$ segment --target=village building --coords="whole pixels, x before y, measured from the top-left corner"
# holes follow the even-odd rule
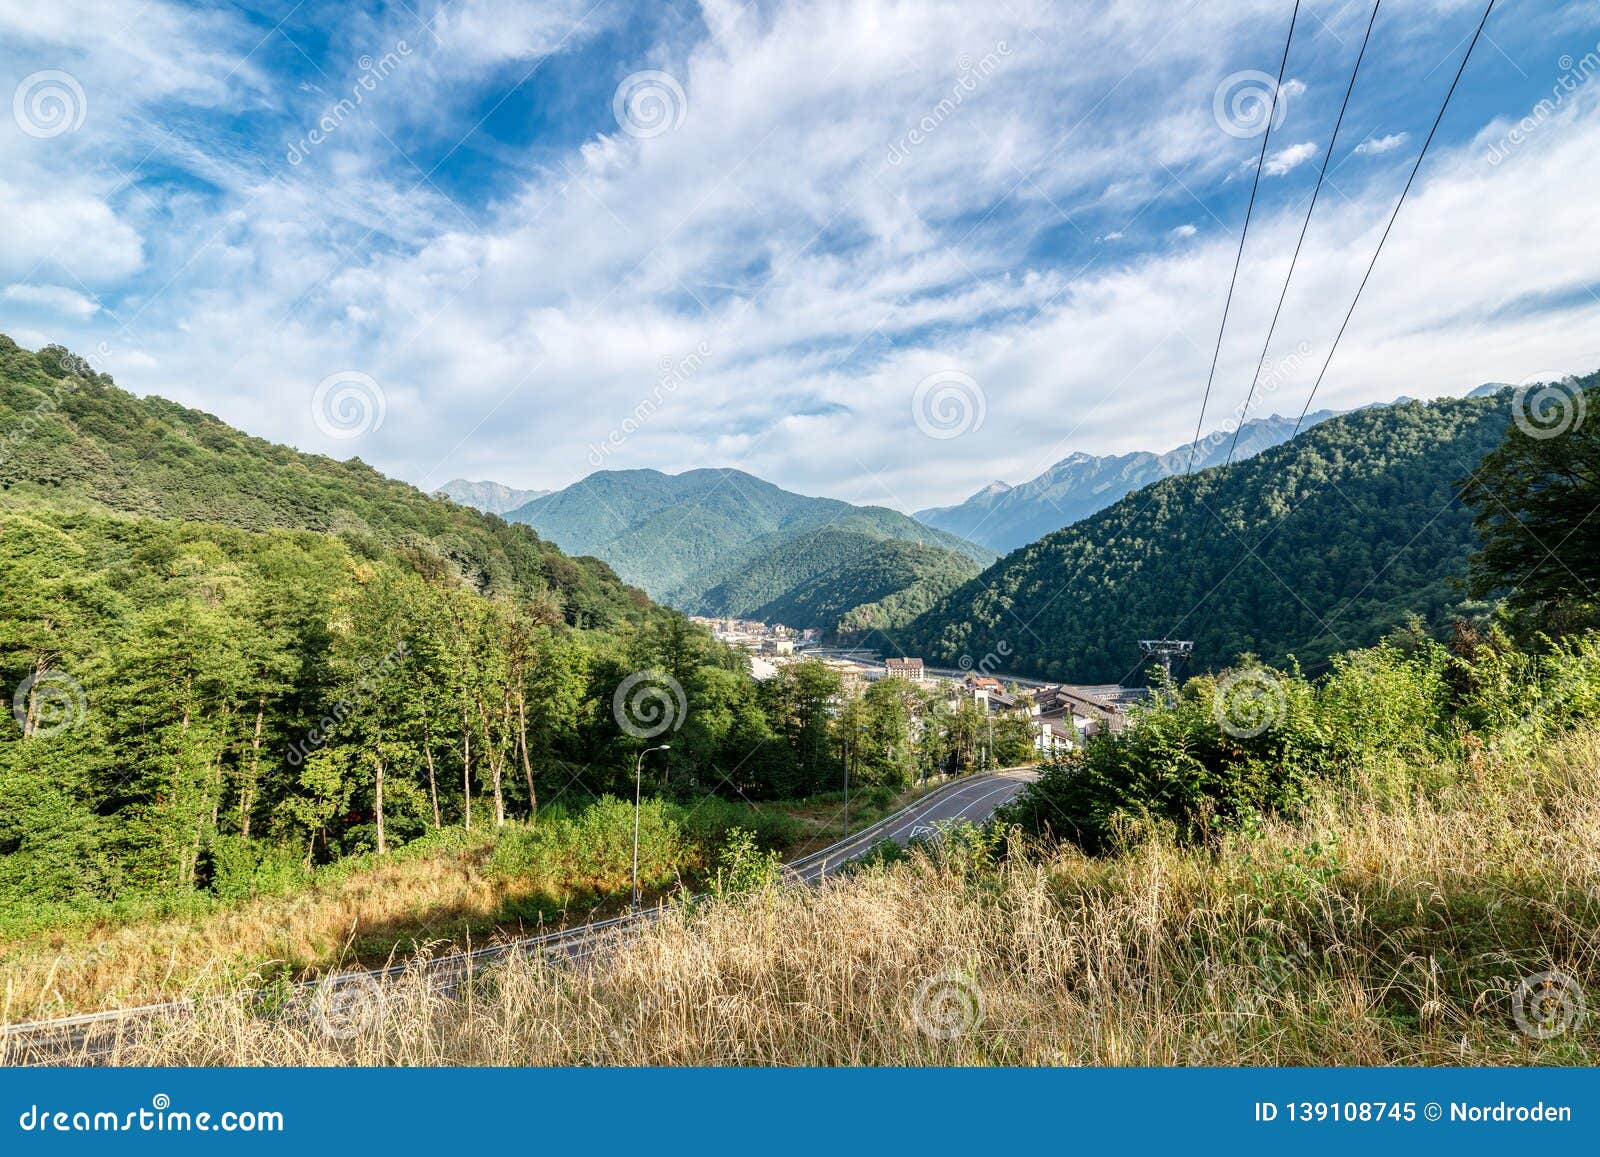
[[[924,664],[921,658],[892,658],[885,659],[884,664],[886,677],[904,678],[914,682],[923,682],[925,678]]]

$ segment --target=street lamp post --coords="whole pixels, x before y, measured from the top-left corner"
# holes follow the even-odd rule
[[[847,736],[844,751],[844,834],[847,838],[850,833],[849,807],[850,803],[850,743]]]
[[[639,861],[640,816],[642,787],[642,764],[644,756],[655,751],[670,751],[670,744],[665,744],[639,752],[636,762],[636,787],[632,863],[632,886],[631,911],[636,913],[640,910],[641,898],[638,867]]]

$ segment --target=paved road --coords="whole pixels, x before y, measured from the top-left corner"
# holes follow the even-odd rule
[[[1029,768],[1012,768],[952,784],[841,843],[791,864],[793,871],[803,881],[814,882],[888,838],[903,845],[917,836],[931,834],[935,823],[961,819],[980,822],[989,818],[998,807],[1014,798],[1037,774]]]
[[[932,831],[937,822],[962,819],[980,823],[1037,777],[1032,768],[1011,768],[951,782],[901,810],[838,843],[787,864],[788,870],[800,881],[816,883],[888,838],[902,844]],[[340,974],[316,985],[300,985],[307,1002],[319,994],[325,997],[329,988],[371,990],[420,967],[439,991],[449,991],[475,970],[513,953],[539,953],[573,962],[598,958],[621,937],[659,915],[659,908],[632,916],[626,915],[567,930],[438,958],[420,966],[404,964],[385,969]],[[125,1039],[150,1022],[192,1011],[192,1004],[183,1001],[0,1027],[0,1061],[10,1064],[51,1064],[73,1059],[94,1061],[112,1055],[119,1039]]]

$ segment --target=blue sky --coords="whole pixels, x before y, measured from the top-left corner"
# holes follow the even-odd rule
[[[1252,71],[1275,74],[1293,2],[659,3],[475,0],[191,6],[156,0],[0,0],[0,89],[14,97],[0,134],[0,328],[30,347],[56,340],[95,357],[123,386],[200,406],[255,434],[344,458],[353,455],[426,487],[458,475],[552,488],[604,467],[738,466],[791,488],[909,510],[958,500],[995,477],[1021,482],[1070,452],[1172,448],[1192,434],[1261,136],[1250,132]],[[1317,400],[1338,407],[1600,368],[1600,109],[1600,5],[1501,0]],[[1480,14],[1479,0],[1387,0],[1380,13],[1253,412],[1298,412]],[[1302,5],[1207,427],[1226,425],[1242,402],[1371,5],[1310,0]]]

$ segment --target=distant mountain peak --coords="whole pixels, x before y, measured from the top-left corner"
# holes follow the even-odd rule
[[[1297,421],[1275,414],[1248,419],[1239,427],[1237,440],[1231,430],[1215,430],[1196,443],[1186,443],[1162,453],[1145,450],[1099,456],[1078,449],[1057,461],[1034,478],[1013,486],[996,481],[955,506],[922,510],[913,515],[920,521],[980,544],[1002,554],[1098,512],[1131,491],[1186,468],[1192,453],[1197,470],[1245,459],[1290,439]],[[1300,428],[1307,429],[1335,415],[1336,411],[1324,410],[1307,415]]]
[[[446,483],[435,492],[461,505],[498,515],[502,515],[532,500],[550,493],[546,490],[527,490],[514,488],[502,483],[491,481],[474,481],[458,478]]]

